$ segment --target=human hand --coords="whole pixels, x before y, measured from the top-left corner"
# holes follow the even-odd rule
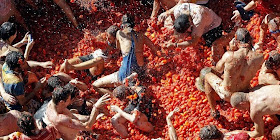
[[[107,93],[101,97],[95,104],[94,106],[98,109],[104,106],[105,105],[107,101],[111,100],[110,95]]]
[[[45,86],[47,83],[46,77],[44,77],[40,79],[36,84],[35,89],[39,89]]]
[[[30,51],[32,49],[35,43],[34,39],[30,38],[32,37],[28,35],[30,34],[27,35],[28,37],[27,41],[28,39],[26,49],[27,47]]]
[[[43,62],[42,65],[43,68],[51,68],[55,65],[51,62],[53,61],[45,61],[47,62]]]
[[[233,17],[230,19],[236,22],[238,22],[242,19],[241,18],[240,14],[238,10],[234,10],[236,11],[233,11]]]
[[[16,105],[18,101],[17,100],[15,97],[9,94],[4,91],[4,92],[1,93],[2,96],[5,101],[12,105]]]
[[[74,69],[73,65],[70,64],[66,58],[63,63],[60,67],[59,71],[62,72],[68,73],[70,71]]]
[[[78,83],[78,78],[76,78],[69,81],[69,83],[73,85],[79,84]]]
[[[158,18],[158,22],[161,23],[163,23],[166,18],[167,20],[167,18],[170,14],[169,15],[168,11],[161,13]]]
[[[168,41],[170,42],[166,43],[165,48],[169,50],[175,49],[176,45],[175,43]]]
[[[263,44],[262,42],[259,42],[257,43],[252,47],[256,50],[261,50],[262,52],[263,48],[262,50]]]
[[[24,37],[20,42],[24,44],[27,44],[28,42],[28,38],[29,32],[27,32]]]
[[[118,106],[114,105],[111,105],[110,107],[112,111],[117,112],[117,113],[121,110]]]
[[[179,108],[177,106],[175,109],[168,114],[167,119],[172,119],[174,114],[178,112],[179,112]]]

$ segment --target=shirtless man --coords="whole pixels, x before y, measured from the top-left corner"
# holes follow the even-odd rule
[[[166,11],[170,9],[176,5],[178,3],[190,3],[203,4],[207,4],[209,0],[154,0],[153,6],[153,10],[151,15],[151,19],[152,19],[156,18],[159,10],[160,10],[160,6],[162,6]]]
[[[259,74],[258,81],[260,85],[280,85],[280,54],[276,51],[272,51],[271,53],[270,51],[270,56],[265,62],[262,66],[262,67]]]
[[[207,125],[200,129],[199,136],[201,140],[220,139],[218,140],[236,140],[234,139],[241,140],[249,140],[250,136],[245,132],[244,132],[241,130],[237,130],[229,132],[225,129],[219,129],[214,125]]]
[[[60,138],[60,134],[58,132],[54,127],[55,126],[47,126],[47,127],[43,129],[39,129],[37,126],[33,117],[30,113],[24,112],[23,112],[16,122],[17,122],[17,124],[20,129],[20,131],[15,132],[7,136],[1,137],[0,136],[0,140],[20,139],[29,140],[55,140]]]
[[[48,105],[47,107],[46,114],[46,118],[59,132],[64,140],[73,140],[79,132],[80,131],[91,131],[91,127],[95,122],[100,109],[103,108],[106,103],[106,102],[110,100],[110,95],[106,94],[104,95],[95,103],[89,116],[85,116],[77,114],[71,113],[67,108],[67,106],[71,104],[71,101],[73,97],[71,97],[70,92],[68,92],[62,88],[56,88],[53,93],[52,99]]]
[[[270,14],[266,15],[262,22],[260,29],[260,36],[259,40],[254,46],[255,49],[259,48],[262,49],[263,45],[264,42],[263,42],[266,36],[267,30],[269,30],[270,34],[277,42],[277,47],[280,47],[280,13],[277,14],[279,15],[274,14]]]
[[[118,50],[117,50],[115,42],[116,42],[116,34],[119,29],[117,26],[113,25],[106,30],[105,36],[108,46],[103,50],[99,49],[88,55],[74,58],[68,60],[66,59],[64,63],[61,65],[60,70],[60,71],[65,72],[67,73],[68,71],[75,70],[85,70],[87,74],[92,76],[92,80],[97,80],[97,76],[101,75],[103,73],[104,69],[104,64],[105,58],[110,58],[115,54],[110,54],[113,52],[120,51]],[[100,39],[102,37],[97,37],[97,39]]]
[[[0,134],[0,136],[5,136],[10,134],[16,131],[19,131],[20,130],[17,124],[18,117],[19,119],[21,115],[21,112],[20,112],[16,110],[12,110],[4,114],[0,114],[0,131],[1,129]]]
[[[251,42],[250,44],[251,38],[249,32],[244,28],[239,28],[236,33],[235,40],[235,45],[230,49],[233,51],[228,51],[223,55],[222,59],[218,62],[216,66],[211,69],[213,70],[205,75],[205,93],[209,102],[211,110],[211,115],[215,118],[219,118],[219,111],[215,109],[216,102],[219,98],[229,102],[231,97],[232,93],[240,91],[248,91],[250,84],[250,80],[254,77],[256,73],[260,68],[264,60],[262,53],[258,53],[251,50]],[[223,73],[223,77],[221,76]]]
[[[132,123],[139,129],[145,132],[149,132],[153,131],[153,125],[148,121],[148,117],[144,114],[145,109],[149,108],[144,106],[147,105],[146,99],[144,98],[147,98],[141,94],[146,90],[142,87],[136,86],[131,87],[127,87],[123,85],[120,86],[114,89],[113,94],[114,96],[127,105],[127,107],[123,110],[117,106],[112,104],[111,109],[111,110],[117,112],[112,118],[111,121],[114,128],[121,136],[123,138],[128,138],[129,134],[127,130],[126,122],[128,121]],[[127,96],[133,95],[137,93],[137,98],[135,99],[127,100]]]
[[[20,22],[26,30],[28,29],[20,13],[16,8],[16,6],[14,0],[0,0],[0,25],[5,22],[7,22],[10,18],[11,16],[15,16],[18,22]]]
[[[134,19],[132,16],[128,15],[124,15],[122,19],[122,29],[117,32],[116,39],[116,44],[117,48],[120,48],[123,57],[122,64],[119,70],[119,71],[113,73],[109,75],[103,77],[97,80],[92,84],[93,86],[98,92],[103,93],[112,93],[108,90],[103,88],[105,88],[116,87],[124,82],[124,79],[131,75],[134,72],[138,73],[139,76],[141,76],[140,72],[142,67],[144,66],[144,59],[143,52],[144,44],[145,44],[150,47],[152,53],[156,56],[158,49],[143,33],[138,33],[133,30],[134,25]]]
[[[206,46],[211,47],[212,45],[212,52],[213,64],[216,64],[220,59],[224,52],[224,48],[232,37],[228,36],[222,36],[223,29],[222,26],[222,20],[215,12],[208,8],[200,5],[189,3],[185,3],[181,4],[178,4],[170,10],[163,13],[159,16],[159,20],[162,21],[166,19],[170,14],[175,20],[173,26],[178,37],[183,37],[191,35],[192,39],[187,41],[181,42],[175,42],[169,41],[165,47],[172,50],[176,47],[184,48],[197,45],[202,36],[204,38]]]
[[[280,86],[278,85],[269,85],[267,86],[259,87],[252,90],[251,92],[247,93],[241,92],[237,92],[233,94],[230,100],[231,105],[235,108],[242,110],[249,110],[250,112],[250,117],[254,123],[255,130],[253,131],[249,131],[248,134],[252,137],[254,138],[259,137],[264,135],[264,125],[263,116],[266,115],[275,115],[280,114],[279,102],[280,98]],[[278,135],[279,137],[279,132]]]

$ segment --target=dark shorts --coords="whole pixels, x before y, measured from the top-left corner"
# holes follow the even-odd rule
[[[90,55],[87,55],[79,57],[82,62],[84,62],[94,59],[93,55],[89,54]],[[83,70],[88,74],[86,75],[93,77],[90,79],[94,81],[98,79],[96,78],[99,76],[92,76],[89,70],[90,69],[85,69],[87,70]]]
[[[203,33],[203,37],[206,43],[205,44],[206,46],[211,47],[213,42],[221,37],[223,32],[223,29],[222,22],[219,26],[211,30],[204,34]]]

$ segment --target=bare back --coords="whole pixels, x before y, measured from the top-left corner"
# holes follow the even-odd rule
[[[134,41],[135,47],[135,53],[138,65],[143,67],[144,63],[143,49],[144,45],[143,35],[142,33],[130,32],[125,29],[121,31],[121,30],[118,31],[116,36],[117,42],[121,50],[123,56],[125,56],[130,52],[132,45],[132,40]]]
[[[249,93],[250,108],[250,112],[251,114],[262,115],[260,116],[267,115],[280,114],[280,85],[267,85],[269,86],[264,86],[254,91]]]
[[[257,71],[261,68],[262,63],[264,62],[263,55],[259,53],[254,52],[246,48],[242,48],[232,53],[229,57],[225,62],[224,71],[224,79],[222,83],[221,83],[225,88],[227,90],[231,92],[244,91],[245,91],[249,88],[250,84],[250,80],[255,76]]]
[[[5,136],[17,131],[19,131],[19,128],[17,124],[17,120],[20,116],[20,112],[15,110],[12,110],[7,113],[3,114],[0,115],[0,136]]]

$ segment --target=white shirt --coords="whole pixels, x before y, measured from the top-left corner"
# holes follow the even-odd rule
[[[182,3],[184,4],[177,5],[174,10],[174,14],[175,18],[187,12],[190,13],[191,18],[193,23],[192,36],[196,36],[200,37],[204,34],[213,29],[221,25],[222,20],[215,12],[208,8],[203,6],[191,3]]]

